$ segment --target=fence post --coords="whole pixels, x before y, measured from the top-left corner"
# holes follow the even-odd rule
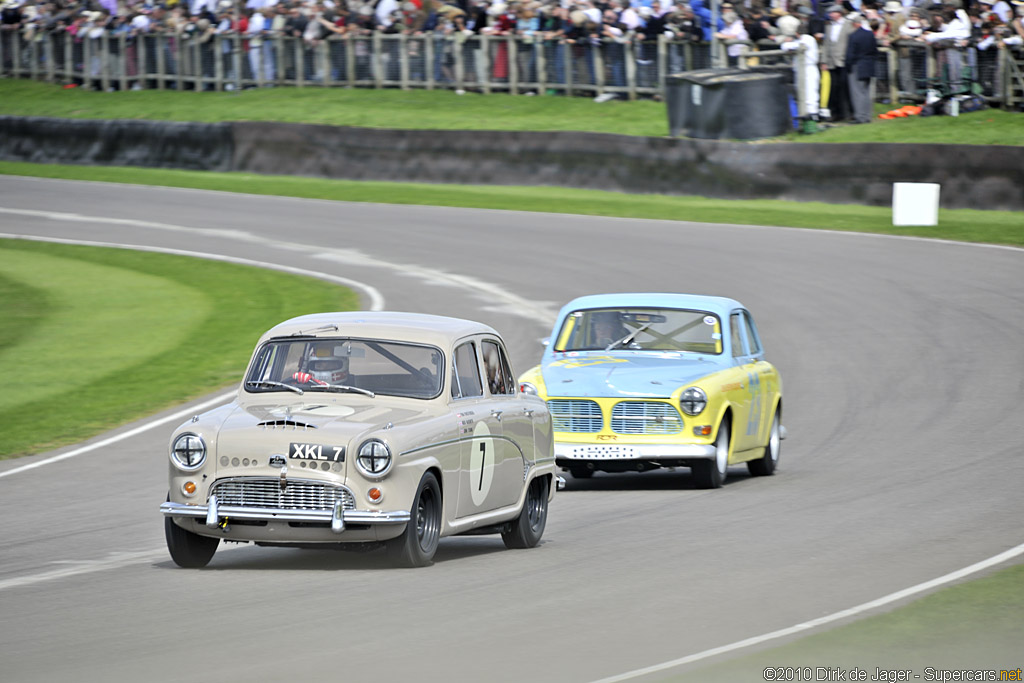
[[[565,78],[565,88],[564,93],[567,97],[572,95],[573,91],[575,73],[574,72],[575,64],[572,58],[572,53],[575,46],[567,42],[563,39],[560,39],[565,47],[563,54],[563,62]]]
[[[454,59],[455,79],[455,88],[460,91],[464,90],[465,70],[464,54],[468,41],[465,35],[461,34],[454,36],[446,36],[444,40],[451,40]]]
[[[508,74],[510,94],[519,94],[519,82],[520,78],[518,57],[520,44],[518,36],[510,35],[506,37],[508,46],[508,54],[509,70]]]
[[[183,80],[183,56],[182,39],[181,34],[174,36],[175,68],[176,88],[179,92],[183,90],[184,81]]]
[[[19,31],[11,31],[12,52],[11,50],[12,60],[11,65],[12,67],[11,72],[12,76],[16,78],[21,75],[21,36]]]
[[[537,92],[538,96],[546,94],[547,86],[547,60],[546,49],[547,41],[542,37],[535,36],[533,46],[536,62],[537,86]]]
[[[398,35],[399,63],[399,69],[400,89],[405,90],[409,90],[409,70],[408,37],[406,33],[402,33]]]
[[[657,74],[656,93],[664,95],[664,84],[666,79],[667,67],[667,37],[662,33],[657,36]]]
[[[54,62],[53,37],[51,33],[42,33],[44,58],[46,63],[46,81],[52,84],[55,80],[56,71]]]
[[[889,85],[889,101],[894,107],[898,102],[899,98],[898,49],[892,49],[891,47],[886,50]]]
[[[629,101],[635,101],[637,98],[637,69],[636,64],[638,56],[637,53],[637,44],[634,39],[630,39],[624,46],[623,57],[625,61],[625,73],[627,89],[627,97]]]
[[[223,50],[224,36],[218,34],[213,36],[212,42],[214,74],[213,73],[214,83],[213,89],[217,92],[222,92],[224,89],[224,67],[223,62],[224,52]]]
[[[163,91],[166,87],[166,69],[165,36],[162,34],[158,34],[153,37],[156,43],[155,49],[156,63],[155,79],[157,83],[157,89]]]
[[[434,78],[435,60],[437,57],[434,53],[435,37],[433,33],[429,33],[424,40],[424,68],[425,86],[427,90],[433,90],[435,86]]]
[[[491,94],[492,65],[490,49],[490,36],[486,34],[480,34],[481,48],[480,52],[482,59],[482,65],[478,65],[478,73],[482,73],[483,78],[480,84],[482,93],[487,94]]]

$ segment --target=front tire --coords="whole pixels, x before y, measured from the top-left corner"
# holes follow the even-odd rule
[[[392,563],[401,567],[419,567],[431,565],[439,542],[442,519],[442,498],[439,484],[433,472],[426,472],[422,477],[413,501],[410,521],[401,535],[387,542],[387,553]]]
[[[728,418],[724,418],[720,424],[715,442],[716,454],[714,458],[697,464],[691,469],[697,488],[712,489],[721,487],[725,481],[727,476],[728,459],[730,447],[730,423]]]
[[[545,528],[548,509],[549,487],[548,477],[542,476],[534,479],[528,488],[523,507],[519,517],[513,521],[510,530],[502,533],[502,539],[506,547],[510,549],[522,549],[535,547],[539,543]]]
[[[759,459],[747,462],[747,466],[751,475],[756,476],[768,476],[773,474],[776,470],[781,452],[780,417],[779,411],[776,410],[770,432],[768,442],[765,447],[763,456]]]
[[[185,568],[201,568],[206,566],[212,558],[219,544],[220,539],[201,536],[182,528],[175,523],[171,517],[165,517],[165,536],[168,549],[172,559],[178,566]]]

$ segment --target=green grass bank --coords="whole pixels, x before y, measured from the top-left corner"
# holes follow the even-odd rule
[[[193,258],[136,251],[0,239],[0,356],[0,374],[9,379],[0,397],[0,459],[43,451],[71,444],[238,381],[259,335],[272,325],[288,317],[327,310],[350,310],[359,307],[355,292],[327,282],[258,268]]]
[[[138,168],[52,165],[0,161],[0,175],[4,174],[176,187],[328,200],[527,211],[651,219],[776,226],[849,231],[1024,246],[1024,218],[1020,212],[940,209],[938,226],[893,226],[891,208],[773,200],[729,200],[687,196],[643,195],[554,187],[474,186],[352,181],[280,176]]]
[[[868,672],[865,681],[926,680],[1022,680],[1019,673],[1024,663],[1020,647],[1024,640],[1024,564],[1017,564],[980,579],[959,584],[922,598],[894,611],[867,618],[784,645],[741,656],[722,663],[697,668],[682,675],[666,675],[663,679],[675,683],[738,683],[771,680],[765,677],[766,666],[788,671],[788,675],[775,676],[775,680],[839,680],[815,677],[818,667],[846,670],[848,681],[857,680],[848,674],[855,669]],[[937,671],[995,671],[995,677],[943,678],[941,672],[928,679],[928,667]],[[889,672],[910,671],[904,678],[891,677]],[[999,677],[1001,671],[1014,672],[1018,677]],[[811,678],[798,678],[809,666]]]
[[[269,121],[399,129],[547,131],[581,131],[640,136],[668,136],[666,104],[650,100],[594,103],[590,98],[538,97],[469,94],[460,96],[445,90],[271,88],[219,93],[160,91],[131,91],[106,93],[24,80],[0,80],[0,115],[98,119],[136,119],[207,122],[238,121]],[[914,117],[861,125],[836,126],[813,135],[788,134],[773,141],[854,143],[863,142],[998,145],[1024,145],[1024,114],[992,109],[954,117]],[[889,110],[889,105],[876,105],[877,114]]]

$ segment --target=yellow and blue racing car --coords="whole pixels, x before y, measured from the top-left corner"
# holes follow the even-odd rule
[[[553,422],[556,463],[578,478],[590,477],[595,471],[614,472],[642,471],[664,467],[690,467],[697,487],[718,488],[725,482],[729,465],[745,463],[752,475],[772,475],[777,467],[785,431],[782,425],[782,383],[777,369],[768,362],[751,313],[737,301],[719,297],[663,293],[626,293],[585,296],[571,301],[560,311],[540,364],[519,377],[520,391],[540,395],[547,403]]]

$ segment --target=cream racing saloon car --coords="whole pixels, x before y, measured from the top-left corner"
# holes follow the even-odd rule
[[[169,444],[169,494],[162,507],[167,545],[174,562],[183,567],[205,567],[222,540],[272,546],[315,548],[385,546],[394,563],[403,566],[430,565],[441,537],[463,534],[499,533],[509,549],[537,546],[545,529],[549,503],[557,489],[550,416],[542,399],[518,392],[502,338],[488,326],[464,320],[419,314],[354,312],[308,315],[283,322],[265,333],[259,341],[233,402],[190,419],[174,431]]]

